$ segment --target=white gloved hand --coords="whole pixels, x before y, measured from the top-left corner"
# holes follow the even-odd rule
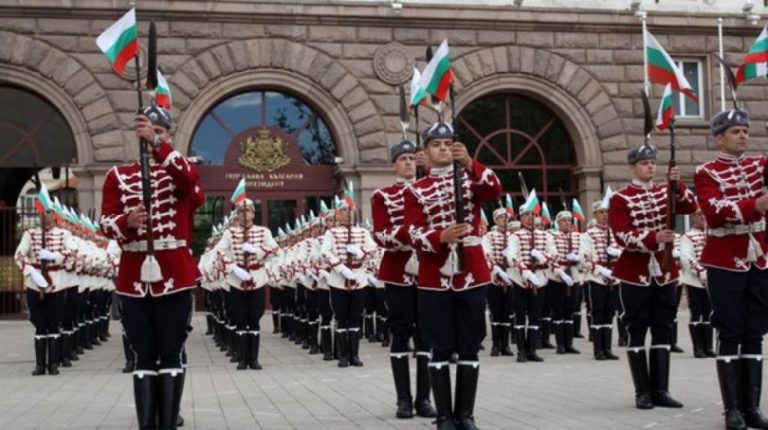
[[[377,285],[378,280],[373,276],[372,275],[368,275],[367,279],[369,284],[374,287],[378,286]]]
[[[539,264],[543,264],[546,260],[545,256],[540,251],[536,249],[532,249],[530,252],[531,257],[535,259]]]
[[[238,266],[234,266],[232,270],[232,273],[239,279],[244,282],[250,281],[252,279],[252,275],[246,270]]]
[[[346,247],[346,252],[352,255],[357,258],[361,258],[364,256],[363,252],[359,246],[357,245],[352,244],[348,244]]]
[[[526,280],[535,286],[542,286],[543,282],[541,278],[531,271],[529,270],[525,270],[524,272],[523,270],[523,275]]]
[[[673,249],[672,253],[672,257],[676,259],[679,259],[680,257],[680,253],[678,249]]]
[[[612,246],[608,246],[606,249],[606,253],[612,257],[618,257],[621,255],[621,251],[617,248]]]
[[[44,289],[49,287],[49,284],[45,278],[37,269],[31,268],[32,270],[29,271],[29,275],[33,281],[39,288]]]
[[[256,247],[249,243],[243,243],[242,246],[243,253],[244,252],[252,254],[256,254],[258,250]]]
[[[508,260],[512,258],[512,255],[513,251],[511,246],[509,246],[502,251],[503,256]]]
[[[321,280],[326,280],[330,273],[325,270],[320,270],[319,273],[318,277],[318,281]]]
[[[42,261],[48,261],[52,262],[57,260],[57,255],[52,252],[48,250],[43,248],[38,251],[38,259]]]
[[[354,272],[347,267],[346,265],[342,264],[340,264],[336,269],[345,279],[350,280],[354,280],[356,276]]]
[[[566,273],[563,269],[556,269],[555,272],[567,286],[573,286],[574,282],[573,278]]]
[[[598,273],[604,277],[610,279],[612,278],[612,271],[609,269],[605,267],[599,267],[598,269]]]
[[[579,256],[577,254],[573,253],[570,253],[566,255],[566,260],[569,262],[574,263],[578,263],[580,260]]]
[[[497,273],[498,276],[505,285],[509,285],[512,284],[512,281],[509,275],[503,271],[501,271]]]

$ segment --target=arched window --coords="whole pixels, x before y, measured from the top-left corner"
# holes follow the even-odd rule
[[[299,146],[306,164],[311,165],[332,165],[336,154],[336,147],[333,137],[324,121],[314,109],[300,100],[288,94],[272,91],[247,91],[225,99],[209,110],[194,132],[189,154],[201,158],[203,163],[209,165],[222,165],[227,148],[238,134],[249,128],[264,126],[278,128],[288,133]]]
[[[574,171],[576,160],[572,140],[562,120],[551,110],[542,104],[530,98],[515,94],[494,94],[474,101],[461,111],[458,119],[460,138],[466,144],[471,155],[485,165],[493,169],[500,178],[504,192],[512,195],[516,202],[516,208],[523,201],[518,172],[522,172],[529,190],[535,188],[538,195],[546,199],[553,217],[562,207],[560,200],[560,189],[570,201],[577,193]]]

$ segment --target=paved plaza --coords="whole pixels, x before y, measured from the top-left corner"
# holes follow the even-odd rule
[[[204,317],[196,314],[188,345],[190,362],[181,413],[187,421],[183,429],[424,429],[433,427],[428,419],[397,420],[394,416],[395,398],[387,351],[378,344],[363,343],[360,351],[365,367],[340,369],[332,362],[323,362],[320,355],[310,356],[293,344],[271,333],[271,317],[263,317],[262,371],[237,371],[204,333]],[[629,370],[623,351],[615,347],[622,359],[616,362],[592,361],[590,345],[583,339],[575,339],[583,354],[579,356],[559,356],[550,351],[542,352],[546,362],[519,364],[512,358],[490,358],[487,351],[482,351],[480,381],[476,412],[478,425],[483,429],[722,429],[721,407],[713,359],[692,359],[687,326],[681,321],[680,342],[686,353],[673,355],[671,385],[673,395],[686,404],[683,410],[659,409],[640,411],[634,408]],[[123,361],[119,322],[112,322],[110,341],[87,353],[58,376],[29,376],[33,367],[32,328],[27,321],[2,321],[0,325],[0,429],[136,429],[131,377],[120,372]]]

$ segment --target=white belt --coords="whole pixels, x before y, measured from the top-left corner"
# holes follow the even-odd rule
[[[727,227],[712,228],[707,230],[707,236],[722,237],[732,235],[741,235],[765,231],[765,220],[763,220],[747,225],[738,225]]]
[[[477,236],[467,236],[462,239],[463,246],[480,246],[481,244],[481,238]]]
[[[154,239],[153,243],[155,251],[170,250],[182,248],[186,248],[186,240],[168,239]],[[125,252],[147,252],[147,240],[141,240],[123,244],[121,248]]]

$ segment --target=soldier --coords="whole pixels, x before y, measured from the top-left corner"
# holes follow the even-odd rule
[[[331,306],[330,289],[328,282],[328,277],[333,269],[322,253],[322,240],[320,243],[320,254],[317,259],[318,271],[317,293],[318,297],[318,305],[320,317],[320,349],[323,354],[323,361],[330,361],[334,359],[334,348],[332,324],[333,320],[333,311]],[[324,219],[321,218],[316,227],[318,236],[324,238],[326,231],[332,229],[335,225],[335,214],[331,212],[327,212]]]
[[[418,323],[427,344],[432,347],[432,358],[429,364],[430,376],[437,414],[437,429],[451,429],[455,420],[460,428],[475,429],[473,412],[479,373],[478,350],[485,334],[485,286],[491,283],[491,276],[478,233],[481,205],[498,197],[501,187],[498,179],[493,172],[469,156],[464,145],[454,139],[454,130],[449,124],[438,122],[425,129],[423,136],[430,167],[429,175],[415,182],[406,189],[404,197],[404,224],[410,226],[410,240],[419,257],[418,279]],[[455,406],[452,410],[449,358],[454,351],[458,355]],[[465,216],[463,224],[456,221],[454,186],[461,189]],[[459,267],[459,252],[463,252],[464,268]],[[461,182],[455,185],[454,178],[458,176]]]
[[[564,210],[557,214],[555,220],[558,230],[552,233],[556,247],[556,252],[552,261],[551,268],[547,273],[549,279],[547,296],[553,316],[553,326],[557,345],[556,353],[561,354],[580,354],[578,350],[573,347],[573,337],[574,337],[572,316],[575,305],[574,301],[575,295],[573,290],[579,275],[575,265],[580,261],[579,256],[580,233],[572,231],[572,225],[573,219],[570,211]]]
[[[435,417],[436,414],[430,402],[430,391],[428,367],[429,349],[418,328],[417,321],[418,291],[415,284],[415,275],[418,269],[418,261],[411,245],[407,227],[404,223],[404,190],[415,180],[417,162],[416,145],[408,140],[404,140],[391,147],[390,158],[397,178],[395,183],[378,189],[372,194],[371,205],[373,220],[373,239],[384,250],[377,275],[378,279],[385,284],[385,297],[389,311],[387,323],[391,332],[390,360],[397,397],[397,406],[396,417],[401,418],[412,418],[414,409],[419,417]],[[409,338],[416,339],[417,350],[416,387],[415,403],[411,393],[409,362]]]
[[[488,288],[488,306],[490,311],[492,340],[491,356],[510,356],[514,355],[509,345],[510,337],[512,306],[512,281],[507,272],[508,264],[503,252],[509,245],[510,239],[508,229],[510,221],[510,214],[506,208],[501,207],[492,212],[495,225],[491,230],[483,236],[483,243],[485,254],[491,268],[493,282]]]
[[[653,180],[655,176],[657,151],[647,142],[642,146],[629,151],[627,159],[633,178],[632,183],[613,194],[609,204],[609,224],[618,244],[624,249],[617,261],[611,275],[620,282],[620,293],[623,317],[628,333],[628,359],[636,393],[635,398],[637,409],[650,409],[655,406],[679,408],[683,405],[669,394],[670,349],[670,328],[676,314],[676,282],[679,270],[675,264],[667,269],[660,267],[665,255],[664,246],[674,241],[674,231],[667,229],[664,221],[667,214],[668,189],[667,184],[656,184]],[[677,213],[684,214],[693,212],[695,205],[693,193],[682,183],[677,167],[670,167],[669,180],[678,182],[676,207]],[[645,335],[651,329],[651,348],[647,356],[645,349]]]
[[[608,202],[599,200],[592,203],[592,211],[594,223],[582,236],[580,246],[581,262],[584,267],[585,277],[588,283],[587,295],[589,308],[591,317],[589,329],[593,344],[593,352],[595,360],[616,360],[620,358],[612,353],[612,343],[613,317],[616,312],[614,296],[614,283],[611,270],[621,252],[608,228]]]
[[[766,159],[765,155],[745,156],[748,144],[750,121],[748,113],[737,107],[714,116],[710,122],[711,130],[720,153],[717,158],[698,167],[695,176],[695,184],[699,205],[706,218],[707,236],[699,263],[707,269],[707,285],[712,306],[712,322],[718,333],[717,358],[717,371],[725,412],[725,423],[727,429],[768,428],[768,421],[759,408],[763,377],[762,339],[768,328],[768,262],[766,258],[765,213],[768,208],[768,194],[764,193],[766,170]]]
[[[198,176],[186,159],[172,147],[170,138],[171,116],[165,109],[153,106],[143,109],[136,117],[136,133],[152,158],[149,163],[151,194],[151,220],[142,200],[142,177],[140,164],[136,163],[115,167],[107,173],[103,188],[101,225],[105,236],[118,241],[122,250],[116,287],[122,303],[122,321],[136,356],[133,384],[139,428],[175,428],[183,384],[182,351],[187,334],[186,329],[192,302],[191,291],[196,285],[200,274],[188,248],[191,215],[199,201]],[[154,255],[148,255],[148,231],[153,235]]]
[[[227,276],[224,280],[231,286],[232,318],[236,328],[238,356],[237,370],[253,369],[262,370],[258,360],[260,341],[260,320],[265,310],[265,297],[264,286],[269,282],[265,264],[278,248],[269,229],[254,224],[255,207],[253,201],[243,195],[236,200],[237,223],[224,230],[213,251],[221,255]]]
[[[364,288],[369,283],[364,267],[366,261],[376,249],[376,245],[367,230],[352,225],[354,212],[347,201],[337,211],[338,221],[341,226],[333,228],[326,232],[323,238],[322,253],[332,269],[327,277],[327,281],[331,289],[331,303],[337,322],[337,333],[339,348],[339,356],[338,367],[364,366],[359,357],[360,331],[360,323],[364,301]]]

